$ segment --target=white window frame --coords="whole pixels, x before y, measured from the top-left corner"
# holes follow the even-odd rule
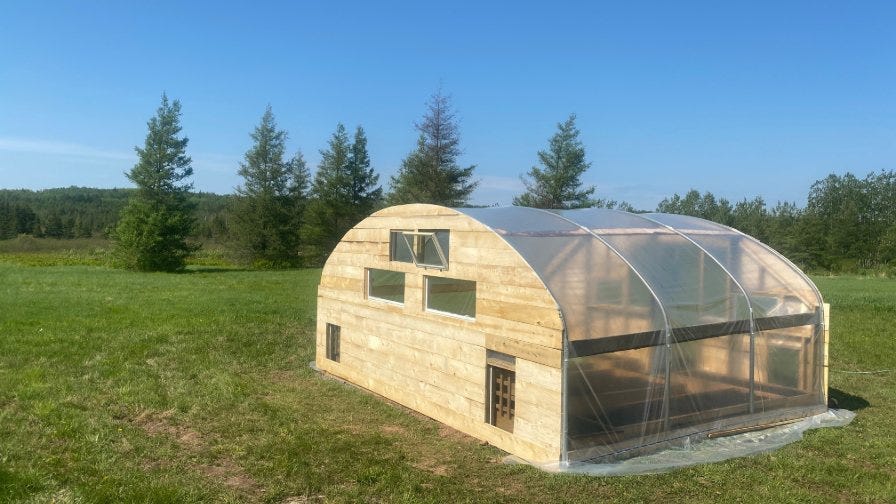
[[[431,308],[428,307],[429,291],[429,284],[430,278],[441,278],[469,282],[476,284],[477,282],[470,280],[447,277],[436,277],[429,275],[424,275],[423,304],[423,308],[425,312],[459,319],[467,321],[474,321],[476,320],[475,316],[471,317],[466,315],[459,314]],[[477,300],[476,291],[474,291],[474,312],[475,310],[475,304]]]
[[[414,265],[419,268],[430,269],[447,270],[449,265],[447,257],[438,240],[437,233],[441,231],[448,232],[450,238],[450,230],[424,231],[390,230],[390,241],[393,233],[400,234],[411,253],[411,258]],[[440,264],[429,264],[421,262],[421,258],[418,257],[418,251],[415,245],[418,239],[427,238],[431,238],[440,262]],[[392,252],[391,248],[392,244],[390,242],[390,260],[395,261],[391,256]]]
[[[370,275],[373,270],[390,272],[400,274],[404,277],[403,287],[406,286],[406,273],[397,271],[385,270],[378,268],[365,268],[365,292],[367,299],[373,300],[398,306],[403,306],[405,305],[404,301],[400,302],[375,296],[371,292],[372,283],[370,279]],[[401,298],[405,299],[404,293],[403,293]]]

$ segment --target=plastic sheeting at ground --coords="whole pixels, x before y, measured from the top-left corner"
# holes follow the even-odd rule
[[[553,472],[565,472],[604,476],[614,476],[659,473],[693,465],[716,462],[771,451],[802,439],[804,432],[814,428],[843,426],[850,423],[855,416],[854,412],[842,409],[832,409],[825,412],[787,424],[761,430],[712,439],[703,438],[698,440],[689,437],[681,440],[682,446],[667,449],[651,454],[610,463],[590,463],[586,462],[556,463],[537,466],[542,469]],[[519,463],[523,461],[515,457],[507,457],[506,463]]]

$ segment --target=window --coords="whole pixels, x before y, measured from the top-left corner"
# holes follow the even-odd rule
[[[425,276],[426,300],[426,309],[475,319],[476,291],[476,282],[472,281],[438,277]]]
[[[487,354],[487,381],[488,385],[487,418],[488,423],[509,432],[513,432],[515,412],[515,357],[489,350]]]
[[[417,244],[416,255],[418,265],[447,268],[448,264],[449,238],[449,230],[420,230],[421,234],[417,236]]]
[[[417,267],[448,269],[449,235],[449,231],[436,229],[415,231],[401,230],[391,230],[390,235],[390,260],[394,261],[414,263]]]
[[[406,231],[394,230],[390,232],[390,260],[409,263],[413,263],[414,261],[410,246],[413,245],[413,237],[408,237],[411,239],[406,239],[403,233]]]
[[[333,361],[338,362],[340,361],[340,337],[341,327],[327,322],[326,327],[326,358]]]
[[[404,300],[405,274],[398,272],[376,269],[368,269],[367,272],[368,297],[403,304]]]

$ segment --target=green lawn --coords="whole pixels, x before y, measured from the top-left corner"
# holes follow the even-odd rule
[[[833,308],[831,387],[840,404],[859,412],[848,427],[810,431],[803,441],[769,454],[680,470],[661,475],[606,478],[548,474],[529,467],[500,464],[503,452],[347,386],[319,378],[307,365],[313,358],[314,297],[319,270],[263,272],[195,267],[186,274],[138,274],[85,265],[45,266],[0,253],[0,502],[492,502],[876,502],[896,501],[896,373],[848,374],[842,372],[896,369],[896,280],[818,277],[817,282]]]

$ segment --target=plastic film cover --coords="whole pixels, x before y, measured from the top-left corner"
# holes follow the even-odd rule
[[[726,428],[804,417],[823,411],[821,297],[805,275],[767,246],[734,230],[698,219],[664,214],[639,215],[604,209],[552,211],[512,207],[508,208],[458,209],[494,230],[534,269],[559,305],[565,325],[563,372],[563,462],[625,458]]]

